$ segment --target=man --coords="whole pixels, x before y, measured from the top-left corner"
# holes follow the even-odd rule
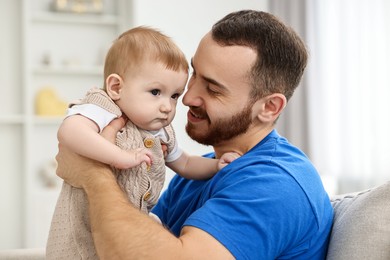
[[[298,149],[290,144],[274,130],[275,123],[299,83],[307,62],[307,54],[304,44],[295,33],[270,14],[263,12],[247,10],[229,14],[214,25],[211,31],[203,37],[192,60],[193,74],[188,84],[188,89],[182,102],[189,107],[186,129],[191,138],[200,143],[213,146],[215,152],[206,156],[219,158],[224,152],[236,152],[242,156],[231,163],[207,181],[194,181],[175,176],[153,210],[162,222],[163,226],[152,220],[131,206],[118,186],[109,167],[80,157],[61,147],[57,159],[59,165],[57,174],[72,185],[84,189],[88,197],[93,237],[99,256],[103,259],[208,259],[325,259],[327,243],[332,223],[333,211],[318,174],[306,156]],[[123,120],[116,120],[102,134],[112,141],[123,125]]]

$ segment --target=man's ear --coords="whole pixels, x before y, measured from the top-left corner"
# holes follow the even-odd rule
[[[110,74],[106,79],[106,91],[109,96],[112,100],[116,101],[120,99],[120,93],[122,89],[123,85],[123,81],[121,77],[117,74]]]
[[[263,98],[256,102],[255,106],[257,106],[257,115],[258,119],[262,122],[274,122],[279,116],[287,104],[287,100],[285,96],[283,94],[279,93],[275,93],[270,95]]]

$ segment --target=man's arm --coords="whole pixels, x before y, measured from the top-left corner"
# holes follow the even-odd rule
[[[224,259],[234,259],[228,250],[213,237],[207,233],[194,227],[184,227],[181,235],[177,238],[160,225],[131,205],[118,185],[114,176],[108,166],[77,155],[59,144],[59,152],[56,158],[58,163],[57,174],[67,182],[76,187],[85,188],[89,203],[89,212],[93,237],[98,254],[101,259]],[[102,134],[112,141],[124,122],[121,118],[111,123]]]

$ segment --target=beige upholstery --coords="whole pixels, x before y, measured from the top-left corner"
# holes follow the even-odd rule
[[[390,181],[380,186],[361,192],[335,196],[331,198],[335,213],[333,227],[330,239],[327,259],[334,260],[347,260],[351,259],[356,260],[369,260],[390,259]]]

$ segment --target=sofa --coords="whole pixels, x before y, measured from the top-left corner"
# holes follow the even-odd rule
[[[327,259],[332,260],[379,260],[390,259],[390,181],[384,184],[364,191],[333,196],[330,198],[335,212],[333,226],[330,238]],[[16,249],[0,251],[0,260],[41,260],[45,259],[45,254],[44,249]]]
[[[327,259],[334,260],[347,260],[351,259],[356,260],[375,260],[390,259],[390,181],[384,184],[365,191],[334,196],[331,199],[335,214],[334,221],[329,244]]]

